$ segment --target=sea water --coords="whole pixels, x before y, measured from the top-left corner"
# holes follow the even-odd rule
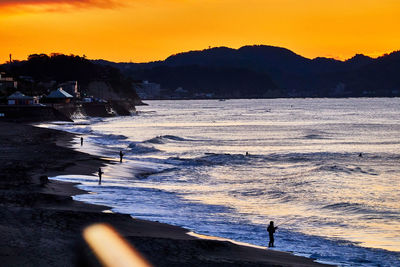
[[[275,239],[276,249],[314,258],[318,261],[344,266],[400,266],[400,98],[363,98],[359,99],[306,99],[159,101],[146,101],[150,105],[137,107],[137,114],[126,117],[80,119],[73,123],[43,125],[80,134],[85,139],[82,148],[78,136],[74,145],[77,150],[114,159],[115,163],[104,168],[102,184],[98,185],[98,176],[60,176],[56,179],[81,183],[80,187],[94,193],[76,196],[77,200],[111,206],[113,211],[130,214],[134,217],[182,226],[200,234],[217,236],[262,246],[268,245],[267,225],[273,220],[278,227]],[[119,150],[124,152],[123,163],[119,163]]]

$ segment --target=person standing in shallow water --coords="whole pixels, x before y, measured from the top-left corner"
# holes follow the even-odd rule
[[[81,146],[83,146],[83,137],[80,138]]]
[[[99,181],[99,185],[101,185],[102,174],[104,173],[101,169],[100,167],[98,170]]]
[[[274,234],[276,230],[277,228],[279,228],[274,226],[274,222],[272,221],[270,221],[270,223],[267,229],[267,230],[269,233],[269,242],[268,247],[274,247]]]
[[[120,156],[120,163],[122,163],[123,155],[124,155],[122,151],[122,149],[119,154]]]

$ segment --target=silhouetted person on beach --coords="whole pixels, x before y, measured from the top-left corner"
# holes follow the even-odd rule
[[[362,152],[361,154],[360,152],[359,157],[363,157]]]
[[[101,184],[102,174],[104,173],[101,169],[100,167],[98,170],[99,182],[99,186]]]
[[[275,232],[278,227],[274,227],[274,222],[272,221],[270,221],[270,223],[267,229],[267,230],[269,233],[269,242],[268,247],[274,247],[274,234]]]
[[[124,155],[122,151],[122,149],[119,154],[120,156],[120,163],[122,163],[122,160]]]
[[[83,137],[80,138],[81,146],[83,146]]]

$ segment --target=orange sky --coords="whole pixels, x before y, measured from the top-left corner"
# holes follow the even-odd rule
[[[344,58],[352,57],[356,52],[374,56],[400,49],[400,0],[126,0],[122,1],[110,0],[0,0],[0,63],[7,61],[10,52],[14,59],[25,59],[31,53],[59,53],[85,55],[91,59],[99,58],[116,61],[128,61],[139,62],[163,59],[172,54],[185,51],[202,49],[212,46],[226,46],[235,48],[250,44],[264,44],[285,47],[297,53],[310,58],[321,56]]]

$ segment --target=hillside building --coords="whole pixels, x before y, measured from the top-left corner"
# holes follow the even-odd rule
[[[161,88],[160,84],[150,82],[146,80],[142,81],[138,81],[134,83],[134,87],[137,93],[141,99],[149,99],[160,98]]]
[[[78,82],[76,81],[69,81],[62,83],[57,86],[69,94],[76,98],[79,98],[80,96],[80,94],[78,90]]]
[[[9,105],[35,105],[39,104],[39,100],[38,97],[27,96],[18,91],[14,93],[7,98],[8,104]]]
[[[7,77],[5,72],[0,72],[0,89],[5,89],[10,88],[17,89],[18,85],[18,82],[14,80],[15,79],[11,77]]]
[[[73,97],[73,96],[62,89],[61,88],[57,88],[59,89],[53,91],[46,97],[46,101],[52,103],[70,103],[70,102]]]

